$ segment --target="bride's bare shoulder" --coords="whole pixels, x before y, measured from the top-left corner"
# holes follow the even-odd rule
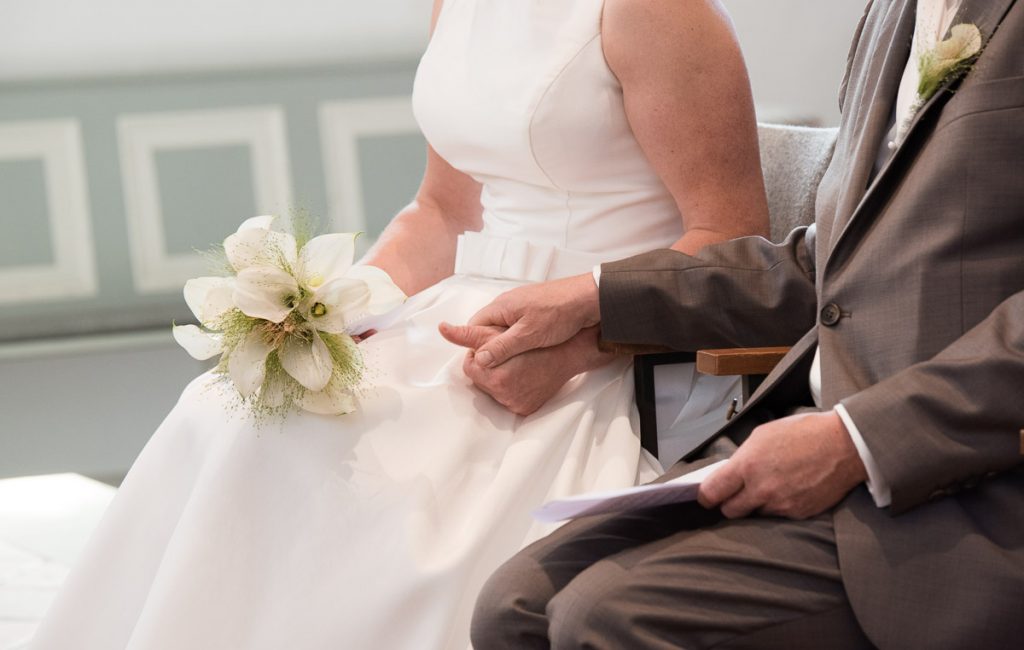
[[[703,51],[718,50],[724,45],[729,50],[735,49],[735,32],[727,12],[719,0],[606,0],[602,18],[602,41],[608,63],[617,74],[639,64],[649,69],[653,65],[677,63],[682,58],[692,61]]]

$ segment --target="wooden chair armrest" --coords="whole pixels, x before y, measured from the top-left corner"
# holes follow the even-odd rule
[[[705,374],[719,376],[752,375],[767,375],[781,360],[789,351],[790,347],[764,347],[756,348],[716,349],[698,351],[696,357],[697,371]]]

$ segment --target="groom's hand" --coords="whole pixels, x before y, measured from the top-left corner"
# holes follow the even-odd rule
[[[528,351],[517,355],[501,365],[486,368],[477,361],[479,354],[470,348],[463,364],[464,373],[481,390],[514,413],[525,416],[534,413],[546,403],[571,379],[578,374],[604,364],[615,356],[597,350],[597,328],[587,328],[561,344]]]
[[[743,517],[755,511],[767,515],[776,515],[794,519],[803,519],[814,516],[837,504],[853,488],[867,479],[866,470],[848,432],[835,410],[823,413],[801,414],[779,419],[757,427],[726,464],[704,481],[700,487],[698,501],[706,508],[720,507],[723,514],[730,518]]]
[[[466,326],[443,324],[440,329],[443,336],[455,344],[475,349],[475,360],[481,368],[493,368],[526,351],[556,346],[567,341],[584,329],[596,325],[600,319],[597,287],[590,273],[551,282],[524,286],[502,294],[472,317]],[[493,337],[488,335],[493,327],[505,328],[502,333]]]

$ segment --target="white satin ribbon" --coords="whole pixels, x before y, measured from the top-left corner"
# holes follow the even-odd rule
[[[570,250],[548,245],[537,244],[525,240],[500,237],[478,232],[466,232],[459,236],[454,273],[458,275],[529,282],[541,282],[591,272],[594,266],[606,261],[604,256],[593,253]]]

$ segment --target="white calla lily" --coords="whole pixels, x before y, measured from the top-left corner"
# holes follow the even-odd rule
[[[281,323],[299,303],[300,297],[299,286],[292,275],[278,268],[261,266],[247,268],[238,273],[233,295],[233,300],[238,309],[248,316],[267,320],[276,323]]]
[[[316,392],[323,390],[331,379],[334,365],[329,349],[316,331],[308,330],[299,335],[288,336],[278,352],[278,357],[284,370],[306,389]]]
[[[268,230],[259,228],[242,229],[226,238],[224,242],[224,250],[229,262],[237,274],[247,268],[265,263],[266,254],[265,253]]]
[[[407,298],[406,294],[398,287],[384,270],[372,265],[354,265],[346,273],[346,277],[360,280],[366,283],[371,297],[367,306],[367,310],[370,314],[379,315],[387,312],[400,306]]]
[[[216,277],[203,277],[192,279],[187,281],[184,288],[184,298],[191,311],[204,326],[215,329],[219,321],[230,311],[235,307],[233,297],[235,282],[234,278]]]
[[[371,297],[367,284],[361,280],[341,277],[327,283],[318,288],[303,302],[303,315],[312,326],[318,330],[333,333],[346,332],[347,326],[355,320],[366,314]]]
[[[198,360],[207,360],[223,352],[223,345],[220,337],[206,332],[194,325],[186,325],[182,326],[174,326],[171,331],[175,340],[189,355]]]
[[[253,217],[243,223],[236,232],[224,240],[224,250],[230,264],[237,273],[254,266],[275,266],[288,270],[293,269],[297,263],[297,244],[294,237],[288,233],[271,230],[275,217],[269,216]]]
[[[238,346],[233,349],[228,359],[228,373],[238,392],[245,398],[250,397],[263,383],[266,376],[266,360],[272,348],[265,340],[263,333],[259,328],[249,333]]]
[[[246,230],[255,229],[270,230],[277,217],[274,215],[262,215],[247,219],[239,226],[236,232],[241,232]]]
[[[355,253],[355,240],[358,233],[334,233],[313,238],[304,245],[298,255],[298,276],[301,284],[310,289],[314,289],[344,275],[352,265]]]
[[[297,243],[294,236],[288,233],[275,231],[268,231],[266,243],[268,253],[269,263],[289,271],[293,273],[298,263],[298,250]]]

